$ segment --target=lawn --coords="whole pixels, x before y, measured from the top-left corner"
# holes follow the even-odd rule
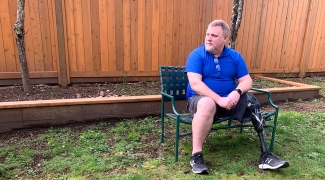
[[[324,138],[325,132],[325,118],[324,95],[325,84],[324,79],[314,81],[307,79],[308,83],[318,85],[323,88],[320,97],[306,101],[292,101],[279,102],[280,111],[275,141],[274,154],[290,162],[290,167],[272,171],[258,170],[259,146],[259,141],[253,129],[245,129],[241,135],[238,130],[223,130],[211,132],[204,146],[205,159],[210,171],[209,175],[198,175],[191,172],[189,161],[191,150],[191,136],[183,137],[180,142],[179,161],[174,163],[174,122],[168,119],[165,125],[165,143],[160,143],[160,117],[150,117],[139,119],[129,119],[121,121],[109,122],[105,121],[91,124],[79,124],[48,128],[28,129],[1,134],[0,151],[0,179],[280,179],[325,179],[325,142]],[[303,105],[315,106],[307,111],[296,107],[303,107]],[[191,127],[183,126],[186,130]],[[267,141],[271,137],[266,137]]]

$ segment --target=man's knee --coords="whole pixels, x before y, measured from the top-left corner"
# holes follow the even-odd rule
[[[212,98],[208,97],[203,97],[205,98],[200,99],[197,105],[197,113],[199,110],[199,112],[207,114],[212,114],[213,116],[216,112],[216,104]]]

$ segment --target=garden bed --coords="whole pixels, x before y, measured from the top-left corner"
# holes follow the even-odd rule
[[[19,128],[26,128],[42,126],[49,126],[81,122],[96,121],[104,119],[119,119],[159,115],[160,113],[160,105],[161,97],[159,94],[160,90],[160,86],[158,82],[137,82],[139,83],[101,84],[77,84],[66,87],[43,85],[35,85],[33,94],[26,95],[21,86],[17,86],[1,87],[1,94],[6,94],[0,103],[0,117],[7,117],[0,119],[0,133],[9,131]],[[254,81],[254,87],[271,90],[273,102],[282,101],[301,101],[318,97],[321,87],[305,84],[265,77],[259,77],[260,81]],[[267,102],[267,95],[260,93],[255,93],[261,104]],[[179,102],[178,108],[182,111],[186,111],[186,102]]]

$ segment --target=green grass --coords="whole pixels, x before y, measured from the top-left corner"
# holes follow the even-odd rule
[[[267,80],[263,78],[259,79],[261,78],[254,78],[253,81],[253,87],[258,88],[268,88],[281,87],[285,87],[287,86],[283,84],[278,82],[270,81]]]
[[[48,128],[46,132],[29,137],[21,138],[17,137],[0,143],[0,156],[1,162],[0,167],[1,179],[15,179],[15,177],[23,179],[324,179],[325,157],[325,112],[314,112],[303,114],[293,111],[280,112],[277,131],[274,154],[290,162],[289,168],[272,171],[263,171],[258,169],[259,142],[253,129],[245,129],[243,133],[239,135],[238,130],[223,130],[211,132],[204,146],[204,150],[206,162],[210,169],[210,174],[204,176],[196,175],[190,171],[189,158],[191,151],[191,136],[183,137],[180,142],[179,162],[174,163],[173,149],[174,137],[174,123],[171,119],[166,121],[166,136],[165,143],[160,143],[160,132],[159,128],[160,122],[158,117],[150,117],[142,119],[132,119],[110,124],[106,122],[91,124],[77,131],[72,127],[64,127]],[[189,129],[189,125],[183,128]],[[265,138],[269,140],[270,136]]]

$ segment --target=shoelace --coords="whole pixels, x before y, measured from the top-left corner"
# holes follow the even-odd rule
[[[204,164],[204,160],[202,155],[197,155],[195,158],[195,163],[198,164]]]
[[[268,152],[266,154],[265,152],[262,156],[262,159],[266,158],[268,156],[272,154]]]

